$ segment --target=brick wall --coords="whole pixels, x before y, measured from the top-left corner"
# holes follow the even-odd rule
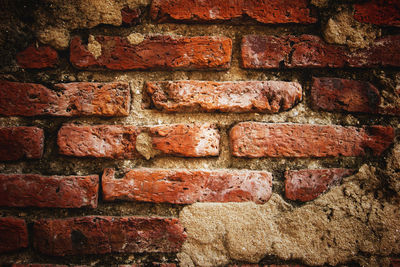
[[[400,252],[400,213],[395,211],[390,223],[396,234],[388,242],[383,236],[391,233],[384,221],[372,245],[384,242],[388,249],[365,249],[366,240],[348,249],[340,240],[319,247],[319,257],[296,246],[281,248],[282,253],[270,252],[273,245],[240,244],[244,254],[235,254],[229,244],[220,249],[204,246],[186,218],[188,210],[211,206],[216,213],[249,202],[277,209],[277,197],[287,207],[275,216],[296,220],[296,210],[322,208],[317,199],[342,186],[345,193],[361,166],[372,167],[382,185],[367,192],[361,187],[353,192],[360,201],[353,205],[338,203],[333,196],[323,208],[357,210],[368,216],[372,211],[364,211],[372,200],[361,196],[372,193],[380,202],[383,219],[387,208],[400,203],[399,197],[396,138],[400,112],[400,5],[398,1],[323,1],[191,0],[113,1],[107,4],[94,1],[69,3],[54,1],[35,1],[32,23],[18,12],[18,4],[27,5],[24,1],[9,2],[6,14],[21,22],[23,31],[33,33],[30,37],[23,36],[23,45],[0,71],[0,265],[27,266],[81,265],[182,266],[201,265],[257,266],[352,265],[397,265]],[[352,10],[347,27],[354,25],[361,36],[368,34],[358,25],[366,25],[379,36],[357,47],[329,42],[321,32],[344,10]],[[234,227],[257,228],[258,224],[232,218]],[[332,248],[347,252],[346,256],[323,256]],[[228,239],[229,226],[221,224],[220,235]],[[201,213],[201,219],[220,220],[212,214]],[[331,239],[330,224],[314,231],[326,232]],[[339,36],[348,34],[342,29],[336,29]],[[363,223],[368,227],[373,222],[368,219]],[[353,226],[337,223],[344,229]],[[306,217],[303,224],[312,224]]]

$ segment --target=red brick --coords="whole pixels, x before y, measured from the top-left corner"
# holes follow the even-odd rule
[[[360,22],[380,25],[387,26],[400,26],[400,1],[396,0],[371,0],[364,3],[358,3],[354,5],[355,15],[354,13],[354,18]]]
[[[32,159],[37,159],[41,158],[43,154],[44,136],[43,130],[39,128],[35,127],[0,127],[0,161],[18,160],[23,158]]]
[[[10,217],[4,217],[0,219],[0,253],[15,251],[28,246],[28,235],[27,226],[24,220],[16,218]]]
[[[373,126],[360,128],[331,125],[293,124],[272,124],[253,122],[245,122],[235,125],[230,132],[230,139],[233,156],[254,158],[261,157],[323,157],[346,156],[360,156],[364,155],[370,150],[374,156],[380,156],[384,150],[388,148],[393,141],[394,137],[394,129],[390,127],[380,126]]]
[[[115,169],[105,169],[102,179],[103,199],[107,201],[121,200],[140,201],[158,203],[189,204],[197,202],[234,202],[253,201],[257,203],[264,203],[268,201],[272,193],[272,176],[269,172],[263,171],[235,170],[222,170],[214,171],[192,170],[134,169],[128,171],[122,179],[114,179]]]
[[[119,82],[109,83],[95,83],[83,82],[60,84],[54,84],[55,90],[52,90],[40,84],[11,82],[7,81],[0,81],[0,114],[8,116],[35,116],[40,115],[63,116],[87,116],[91,115],[104,116],[125,116],[129,115],[130,99],[130,90],[128,84]]]
[[[38,207],[77,208],[89,206],[93,208],[97,207],[99,180],[98,175],[84,176],[52,176],[48,177],[35,174],[0,174],[0,183],[3,187],[0,187],[0,206],[19,207],[27,207],[31,206]]]
[[[133,126],[112,125],[84,126],[66,125],[59,129],[57,143],[59,147],[59,152],[65,155],[81,157],[101,157],[121,159],[126,158],[134,158],[140,155],[136,150],[135,145],[137,136],[140,132],[140,128]]]
[[[138,23],[140,18],[141,12],[139,8],[133,9],[128,8],[130,7],[125,7],[121,10],[122,22],[123,24],[128,25],[134,25]]]
[[[144,127],[113,125],[84,126],[68,125],[62,127],[58,134],[58,144],[60,153],[65,155],[83,157],[101,157],[121,159],[128,159],[140,157],[139,153],[136,149],[136,139],[140,132],[148,132],[151,137],[152,147],[163,154],[190,157],[194,157],[215,156],[219,154],[219,141],[220,137],[217,129],[213,125],[207,124],[195,124],[191,125],[181,124],[160,126]]]
[[[220,136],[218,131],[215,126],[208,123],[202,124],[184,124],[166,125],[150,127],[149,130],[152,138],[153,148],[160,151],[164,154],[186,157],[194,157],[219,156],[219,148]]]
[[[364,112],[365,113],[378,113],[379,106],[381,97],[379,92],[373,85],[368,82],[350,80],[335,78],[313,78],[313,83],[311,91],[312,102],[313,108],[322,110],[333,111]]]
[[[400,267],[400,259],[393,259],[392,258],[390,267]]]
[[[354,170],[346,169],[316,169],[314,170],[307,169],[303,170],[293,171],[295,170],[285,172],[285,193],[287,198],[293,200],[299,200],[304,202],[312,200],[316,198],[327,190],[331,187],[340,183],[343,177],[348,176],[354,173]]]
[[[166,252],[178,252],[181,248],[182,244],[186,238],[186,234],[176,218],[151,218],[127,217],[87,216],[89,217],[81,217],[62,219],[46,219],[35,221],[34,228],[33,243],[35,247],[40,253],[57,256],[91,254],[120,253]]]
[[[302,89],[300,84],[295,82],[271,81],[222,82],[202,81],[161,81],[157,82],[147,82],[145,86],[146,91],[150,96],[153,104],[157,109],[167,112],[213,112],[217,111],[224,112],[256,112],[275,113],[288,110],[301,100],[302,96]]]
[[[234,1],[218,0],[210,0],[206,1],[196,0],[153,0],[150,11],[151,18],[159,22],[174,21],[203,22],[212,22],[242,19],[249,17],[254,20],[261,23],[275,24],[280,23],[299,23],[306,24],[315,23],[317,20],[310,10],[308,0],[291,0],[287,1],[275,0],[266,1],[252,0],[238,0]]]
[[[289,68],[300,68],[305,67],[316,68],[329,67],[333,68],[352,67],[363,67],[400,66],[400,35],[384,37],[375,41],[370,47],[351,51],[343,46],[327,44],[320,37],[311,35],[302,35],[298,37],[289,35],[280,37],[273,36],[249,35],[242,38],[242,49],[241,54],[243,67],[254,69],[267,69],[284,67]]]
[[[147,36],[140,44],[133,44],[129,42],[128,38],[115,36],[96,36],[95,39],[101,46],[101,55],[96,58],[88,49],[86,45],[82,44],[82,40],[78,37],[73,38],[70,45],[70,61],[76,68],[83,69],[97,69],[132,70],[159,69],[166,70],[171,69],[194,70],[208,69],[219,70],[228,69],[230,66],[232,47],[232,40],[225,37],[200,36],[196,37],[183,37],[161,36],[155,35],[153,36]]]
[[[236,265],[228,265],[228,267],[308,267],[304,265],[291,264],[287,265],[274,265],[276,264],[269,265],[247,264],[238,264],[240,265],[234,264]]]
[[[59,63],[58,54],[56,50],[49,46],[42,46],[36,47],[34,43],[24,50],[20,52],[16,55],[16,59],[19,66],[23,68],[32,69],[52,68],[56,67]]]
[[[336,78],[313,78],[313,85],[311,91],[312,106],[316,110],[336,111],[343,112],[356,112],[376,114],[399,115],[400,113],[400,108],[398,105],[390,106],[381,103],[381,95],[377,88],[368,82],[342,79]]]
[[[147,266],[160,267],[176,267],[177,265],[173,263],[162,263],[154,262],[149,265],[150,264],[130,264],[122,265],[118,265],[118,267],[143,267]]]

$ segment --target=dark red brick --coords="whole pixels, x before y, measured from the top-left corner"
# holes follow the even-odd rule
[[[212,37],[208,36],[188,37],[181,37],[161,36],[155,35],[153,36],[147,36],[140,44],[131,44],[127,38],[115,36],[96,36],[95,39],[101,46],[101,55],[96,58],[88,49],[86,45],[82,44],[82,40],[78,37],[73,38],[70,45],[70,61],[76,68],[83,69],[105,69],[119,70],[174,69],[193,70],[202,69],[219,70],[228,69],[230,66],[232,47],[232,40],[225,37]]]
[[[396,0],[372,0],[362,3],[358,3],[354,5],[355,15],[354,13],[354,18],[360,22],[380,25],[387,26],[400,26],[400,1]]]
[[[351,175],[354,173],[354,170],[346,169],[303,169],[305,170],[289,171],[285,171],[285,193],[287,198],[293,200],[299,200],[304,202],[312,200],[316,198],[327,190],[331,187],[340,183],[343,177]]]
[[[130,101],[130,93],[129,84],[120,82],[108,83],[93,83],[85,82],[58,84],[54,84],[55,90],[52,90],[40,84],[11,82],[7,81],[0,81],[0,114],[8,116],[35,116],[40,115],[63,116],[87,116],[91,115],[104,116],[125,116],[129,115]]]
[[[290,0],[286,1],[276,0],[265,1],[253,0],[238,0],[234,1],[218,0],[210,0],[206,1],[196,0],[153,0],[150,11],[151,18],[159,22],[174,21],[201,22],[208,22],[225,21],[235,19],[235,20],[249,17],[258,22],[270,24],[285,23],[299,23],[306,24],[315,23],[317,20],[310,9],[308,0]]]
[[[318,110],[318,109],[330,111],[343,111],[354,112],[375,113],[379,113],[378,109],[379,109],[381,95],[377,89],[373,85],[368,82],[350,80],[335,78],[313,78],[313,83],[311,91],[312,103],[313,107]]]
[[[231,170],[206,171],[200,170],[181,170],[143,169],[130,169],[122,179],[114,179],[115,169],[105,169],[102,179],[103,199],[107,201],[121,200],[140,201],[158,203],[191,204],[197,202],[236,202],[253,201],[257,203],[264,203],[268,201],[272,193],[272,175],[267,171]]]
[[[288,110],[301,100],[302,96],[302,89],[300,84],[295,82],[271,81],[222,82],[202,81],[160,81],[158,82],[147,82],[145,88],[151,99],[152,103],[157,109],[167,112],[213,112],[217,111],[224,112],[256,112],[275,113]]]
[[[59,63],[58,52],[49,46],[42,46],[36,47],[34,43],[24,50],[20,52],[16,55],[16,59],[19,66],[23,68],[32,69],[52,68],[56,67]]]
[[[15,251],[28,246],[28,235],[27,226],[24,220],[12,217],[4,217],[0,219],[0,253]]]
[[[400,259],[393,259],[392,258],[390,267],[400,267]]]
[[[326,44],[320,37],[311,35],[302,35],[298,37],[289,35],[280,37],[273,36],[247,35],[242,40],[242,49],[241,54],[243,67],[253,69],[267,69],[284,67],[289,68],[302,68],[306,67],[315,68],[329,67],[333,68],[352,67],[388,67],[392,66],[396,67],[400,67],[400,35],[396,35],[384,37],[375,41],[370,47],[351,51],[344,46]]]
[[[244,122],[236,125],[230,130],[230,139],[232,152],[234,156],[241,157],[255,158],[260,157],[324,157],[347,156],[360,156],[364,155],[370,150],[374,156],[380,156],[384,150],[388,148],[394,139],[394,130],[392,127],[378,126],[372,126],[360,128],[331,125],[293,124],[272,124],[253,122]]]
[[[219,154],[219,143],[220,137],[218,131],[213,125],[207,124],[194,124],[190,125],[184,124],[144,127],[116,125],[83,126],[69,125],[63,126],[58,133],[58,144],[60,153],[65,155],[83,157],[101,157],[121,159],[128,159],[140,157],[139,153],[136,149],[136,139],[140,132],[147,132],[151,137],[152,147],[156,150],[163,154],[190,157],[194,157],[215,156]]]
[[[396,115],[400,115],[400,107],[395,103],[381,103],[381,93],[373,85],[368,82],[342,79],[336,78],[313,78],[313,83],[311,91],[312,106],[316,110],[322,110],[340,112],[355,112],[375,114]]]
[[[129,7],[125,7],[121,10],[122,22],[123,24],[128,25],[134,25],[138,23],[140,18],[141,12],[142,11],[138,8],[134,9],[130,9]]]
[[[27,207],[31,206],[38,207],[77,208],[89,206],[93,208],[97,208],[99,180],[98,175],[84,176],[52,176],[48,177],[35,174],[0,174],[0,202],[0,206],[17,207]]]
[[[186,234],[176,218],[107,217],[105,216],[90,216],[86,217],[81,217],[62,219],[44,219],[36,221],[34,225],[33,243],[36,250],[44,254],[57,256],[91,254],[124,253],[161,252],[163,253],[176,252],[180,251],[182,244],[186,238]]]
[[[35,127],[0,127],[0,161],[4,161],[17,160],[25,158],[30,159],[37,159],[41,158],[43,154],[44,136],[43,130],[39,128]]]

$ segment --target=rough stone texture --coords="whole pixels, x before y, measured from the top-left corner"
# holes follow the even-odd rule
[[[268,1],[246,0],[229,1],[221,0],[211,0],[207,1],[195,0],[154,0],[151,5],[150,14],[151,18],[157,22],[174,21],[205,22],[225,21],[235,19],[241,19],[248,16],[258,22],[271,24],[284,23],[300,23],[307,24],[314,23],[318,20],[312,13],[308,5],[309,0],[294,0],[284,1],[276,0]]]
[[[85,82],[58,84],[54,84],[55,90],[52,90],[40,84],[28,83],[21,83],[5,81],[0,81],[0,114],[8,116],[36,116],[40,115],[63,116],[125,116],[129,115],[130,105],[130,89],[128,84],[123,82],[105,83],[93,83]]]
[[[70,208],[90,207],[97,208],[99,181],[98,175],[84,176],[52,176],[48,177],[35,174],[0,174],[0,202],[0,206],[17,207],[47,207]]]
[[[400,35],[392,35],[378,39],[367,48],[352,51],[345,47],[337,45],[331,45],[324,42],[320,37],[311,35],[302,35],[297,37],[291,35],[278,37],[267,35],[247,35],[242,40],[241,56],[242,60],[242,64],[244,68],[259,69],[267,69],[284,67],[289,68],[301,68],[299,67],[316,68],[331,67],[331,68],[354,67],[367,67],[400,66]]]
[[[177,170],[155,169],[133,169],[128,171],[122,179],[114,179],[115,169],[105,169],[102,179],[103,200],[108,201],[120,200],[141,201],[160,203],[189,204],[197,202],[236,202],[253,201],[256,203],[265,203],[270,197],[272,193],[272,177],[271,173],[265,171],[235,170],[217,170],[213,171],[199,170]]]
[[[323,7],[327,7],[329,3],[329,0],[311,0],[311,4],[318,7],[323,8]]]
[[[257,205],[253,203],[235,203],[227,204],[205,203],[198,203],[185,207],[180,214],[180,221],[187,231],[188,237],[179,256],[182,266],[213,266],[227,264],[231,259],[250,262],[257,262],[266,255],[275,255],[282,260],[298,260],[309,265],[335,265],[352,261],[358,262],[362,265],[373,265],[373,263],[367,263],[361,253],[365,255],[386,257],[400,253],[400,236],[399,231],[400,219],[399,198],[387,198],[382,190],[381,180],[376,175],[374,169],[364,165],[357,175],[345,179],[343,184],[334,188],[314,201],[299,208],[293,208],[278,195],[273,194],[269,202],[264,205]]]
[[[76,68],[83,69],[95,69],[130,70],[137,69],[141,70],[148,69],[178,69],[193,70],[202,69],[219,70],[228,69],[230,65],[232,49],[232,40],[225,37],[207,36],[189,37],[155,36],[147,36],[143,41],[138,44],[132,44],[127,37],[109,36],[97,36],[93,38],[101,45],[101,55],[97,57],[90,51],[86,45],[82,44],[82,41],[79,36],[72,39],[70,47],[70,61]]]
[[[165,112],[198,112],[202,111],[209,112],[255,112],[276,113],[280,111],[285,111],[291,108],[301,100],[302,96],[302,89],[300,84],[295,82],[271,81],[222,82],[202,81],[161,81],[157,82],[146,82],[145,89],[151,98],[152,104],[158,109]]]
[[[318,169],[312,170],[308,169],[293,171],[295,170],[287,171],[285,173],[285,194],[287,199],[294,200],[299,200],[303,202],[313,200],[326,191],[332,186],[337,185],[341,182],[343,177],[348,176],[354,173],[354,170],[346,169]]]
[[[355,15],[354,13],[354,18],[359,21],[365,23],[369,23],[386,26],[400,26],[400,2],[397,0],[384,0],[386,1],[378,0],[371,0],[364,3],[358,3],[354,5]]]
[[[77,29],[92,28],[100,24],[107,24],[117,26],[124,24],[136,24],[141,13],[139,8],[148,4],[150,0],[128,0],[108,1],[86,0],[69,1],[59,0],[47,0],[34,11],[36,19],[37,36],[40,41],[45,44],[49,44],[56,48],[62,50],[68,47],[70,35],[70,31]]]
[[[375,86],[368,82],[326,77],[328,78],[313,78],[313,84],[311,90],[312,105],[314,109],[319,110],[334,111],[357,112],[377,114],[400,114],[400,106],[397,111],[393,109],[386,109],[381,107],[381,95]]]
[[[363,156],[369,149],[376,156],[382,155],[380,154],[391,145],[394,139],[394,130],[392,127],[378,126],[372,126],[360,128],[352,127],[346,127],[335,125],[290,124],[270,124],[254,122],[244,122],[236,125],[230,130],[230,138],[232,153],[234,156],[251,158],[262,157],[321,157],[344,156]]]
[[[363,24],[359,22],[354,19],[352,11],[348,10],[344,10],[338,14],[328,20],[327,24],[324,29],[323,34],[325,40],[329,43],[340,44],[344,44],[352,48],[365,48],[372,44],[376,38],[380,36],[380,30],[375,27],[367,24]]]
[[[40,42],[44,44],[47,44],[53,47],[58,50],[64,50],[68,48],[69,47],[70,39],[70,31],[57,25],[58,26],[46,26],[46,28],[42,29],[37,32],[37,37]]]
[[[196,157],[217,156],[219,153],[219,143],[220,137],[217,129],[211,124],[206,123],[204,124],[180,124],[159,126],[139,127],[133,126],[111,125],[86,126],[66,125],[59,130],[57,143],[61,154],[80,157],[102,157],[118,159],[130,159],[140,157],[140,153],[136,148],[136,138],[142,132],[146,132],[151,138],[151,142],[150,146],[160,154],[181,156],[186,157]]]
[[[44,219],[36,221],[34,225],[34,234],[33,239],[35,249],[44,254],[57,256],[91,254],[120,253],[165,252],[177,252],[181,249],[182,244],[186,237],[184,230],[176,218],[152,218],[130,217],[87,216],[89,217],[81,217],[62,219]]]
[[[36,47],[35,44],[32,44],[24,50],[20,52],[16,55],[16,59],[19,66],[23,68],[32,69],[52,68],[56,67],[59,63],[58,55],[57,51],[49,46],[40,46]]]
[[[10,217],[4,217],[0,219],[0,253],[15,251],[28,246],[28,233],[27,226],[24,220],[16,218]]]
[[[24,158],[31,159],[39,159],[43,156],[44,134],[42,129],[35,127],[0,127],[0,161],[4,161],[19,160]]]
[[[152,138],[153,148],[158,150],[165,154],[186,157],[194,157],[219,156],[220,137],[219,132],[215,125],[208,123],[204,123],[202,124],[185,124],[167,125],[150,127],[149,131]]]

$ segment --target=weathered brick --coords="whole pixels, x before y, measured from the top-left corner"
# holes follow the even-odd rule
[[[150,11],[151,18],[159,22],[174,21],[203,22],[212,22],[242,19],[249,17],[258,22],[271,24],[284,23],[298,23],[307,24],[314,23],[318,21],[310,9],[308,0],[291,0],[287,1],[275,0],[266,1],[250,0],[238,0],[234,1],[218,0],[200,1],[202,0],[153,0]]]
[[[400,259],[393,259],[392,258],[390,267],[400,267]]]
[[[287,265],[287,264],[282,265],[278,265],[272,264],[273,265],[251,264],[242,264],[238,265],[237,264],[233,265],[228,265],[228,267],[308,267],[304,265],[292,264]]]
[[[321,157],[344,156],[360,156],[365,155],[367,151],[371,151],[373,155],[378,156],[393,142],[394,136],[394,130],[392,127],[378,126],[373,126],[360,128],[331,125],[293,124],[272,124],[253,122],[245,122],[235,125],[230,132],[230,139],[233,156],[254,158],[261,157]]]
[[[18,65],[23,68],[32,69],[52,68],[56,67],[59,63],[58,52],[49,46],[42,46],[36,47],[34,43],[24,50],[16,54],[16,58]]]
[[[200,112],[198,111],[213,112],[217,111],[224,112],[257,112],[274,113],[287,110],[291,108],[301,100],[302,96],[302,89],[300,84],[295,82],[271,81],[222,82],[202,81],[161,81],[157,82],[147,82],[145,88],[151,99],[153,105],[158,109],[167,112]]]
[[[35,174],[0,174],[0,202],[0,206],[19,207],[27,207],[31,206],[38,207],[78,208],[88,206],[93,208],[97,207],[99,180],[98,175],[84,176],[52,176],[48,177]]]
[[[33,243],[35,248],[41,253],[56,256],[92,254],[118,253],[166,252],[178,252],[186,238],[186,234],[176,218],[106,217],[108,216],[89,216],[87,217],[81,217],[62,219],[45,219],[36,221],[34,225]]]
[[[341,169],[338,168],[334,169],[315,169],[293,170],[285,172],[285,194],[287,198],[293,200],[308,201],[312,200],[316,198],[330,188],[331,186],[338,185],[341,181],[343,177],[348,176],[354,173],[354,170],[348,169]]]
[[[273,36],[249,35],[242,38],[242,51],[241,49],[242,64],[244,68],[259,69],[267,69],[284,67],[289,68],[294,68],[309,67],[313,68],[330,67],[334,68],[349,67],[365,67],[400,66],[400,35],[387,36],[376,40],[370,47],[353,51],[343,46],[327,44],[320,37],[311,35],[291,36],[293,35],[279,37]]]
[[[40,84],[11,82],[7,81],[0,81],[0,114],[8,116],[35,116],[40,115],[63,116],[87,116],[91,115],[104,116],[125,116],[129,115],[130,101],[130,93],[129,84],[120,82],[108,83],[95,83],[83,82],[59,84],[54,84],[55,90],[52,90]]]
[[[162,263],[155,262],[151,263],[151,265],[147,264],[136,264],[118,265],[118,267],[140,267],[144,266],[143,267],[147,266],[158,267],[176,267],[177,265],[173,263]]]
[[[159,126],[141,127],[117,125],[81,126],[69,125],[63,126],[58,133],[58,144],[60,153],[65,155],[83,157],[101,157],[123,159],[127,159],[140,157],[139,153],[136,149],[136,138],[142,132],[146,132],[150,135],[152,148],[163,154],[190,157],[194,157],[215,156],[219,154],[219,143],[220,137],[218,131],[213,125],[207,123],[205,124],[179,124]]]
[[[378,89],[368,82],[326,77],[327,78],[315,78],[314,76],[311,91],[312,107],[316,110],[323,110],[337,112],[355,112],[375,114],[394,115],[400,115],[400,106],[395,102],[391,103],[387,102],[381,102],[382,97]]]
[[[180,124],[170,125],[154,126],[149,128],[152,139],[153,148],[160,151],[164,154],[186,157],[195,157],[218,156],[219,152],[219,148],[220,136],[218,131],[213,124],[205,123],[203,124]]]
[[[27,226],[24,220],[12,217],[4,217],[0,219],[0,253],[15,251],[28,246],[28,235]]]
[[[111,125],[85,126],[65,125],[59,129],[57,143],[59,147],[59,152],[65,155],[81,157],[97,157],[116,158],[120,159],[125,158],[134,158],[140,155],[136,150],[135,145],[137,136],[140,132],[140,128],[133,126]]]
[[[257,203],[264,203],[268,201],[272,193],[272,175],[267,171],[231,170],[206,171],[200,170],[181,170],[143,169],[130,169],[122,179],[114,179],[115,169],[105,169],[102,179],[103,199],[107,201],[120,200],[141,201],[157,203],[190,204],[197,202],[234,202],[253,201]]]
[[[396,0],[372,0],[362,3],[358,3],[354,5],[354,18],[359,21],[364,23],[368,23],[387,26],[400,26],[400,1]]]
[[[311,91],[312,107],[317,110],[338,111],[373,113],[383,113],[379,106],[380,106],[381,96],[378,90],[373,85],[368,82],[333,78],[313,78],[313,83]]]
[[[73,38],[70,45],[70,61],[76,68],[83,69],[101,69],[103,68],[116,70],[151,69],[181,69],[185,70],[208,69],[219,70],[228,69],[230,66],[232,47],[232,41],[230,38],[222,37],[200,36],[196,37],[182,37],[160,36],[148,36],[140,43],[130,43],[129,38],[113,36],[96,36],[95,40],[101,47],[101,55],[93,55],[86,45],[82,44],[82,40],[78,37]]]
[[[44,136],[43,130],[39,128],[35,127],[0,127],[0,161],[18,160],[24,158],[33,159],[37,159],[41,158],[43,154]]]
[[[130,8],[126,6],[121,11],[122,23],[126,25],[133,25],[137,24],[140,20],[141,10],[138,8],[130,9]]]

